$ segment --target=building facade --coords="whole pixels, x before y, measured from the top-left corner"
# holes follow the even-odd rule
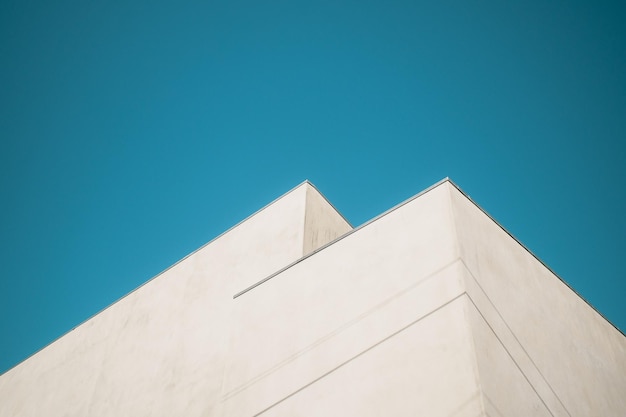
[[[439,416],[443,417],[626,416],[626,338],[451,182],[446,179],[355,229],[332,206],[309,182],[303,183],[193,253],[0,377],[0,417],[35,416],[205,416]]]

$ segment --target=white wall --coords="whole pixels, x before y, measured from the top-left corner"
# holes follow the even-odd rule
[[[289,268],[265,283],[236,298],[228,361],[222,392],[222,416],[381,415],[478,416],[482,408],[471,338],[463,304],[462,267],[456,256],[456,245],[447,188],[440,186]]]
[[[0,416],[247,416],[416,416],[622,416],[626,415],[626,339],[460,192],[446,180],[355,231],[309,183],[304,183],[0,377]]]
[[[626,416],[626,338],[539,261],[452,185],[448,184],[450,190],[461,258],[467,271],[466,289],[513,362],[555,416]],[[509,401],[511,406],[519,401],[498,386],[501,382],[497,366],[482,366],[481,376],[484,386],[493,386],[495,391],[487,394],[499,401]],[[484,325],[475,317],[472,324],[473,332],[491,338],[483,329]],[[491,363],[494,359],[484,347],[477,350],[479,359]]]
[[[305,231],[305,210],[311,186],[304,183],[207,245],[197,251],[6,373],[0,376],[0,416],[170,416],[174,415],[197,416],[211,415],[219,395],[227,350],[233,294],[235,290],[249,285],[302,257]],[[328,230],[338,213],[318,209],[331,219],[318,221]]]

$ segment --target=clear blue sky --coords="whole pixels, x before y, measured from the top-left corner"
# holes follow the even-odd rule
[[[448,176],[619,328],[626,331],[626,275],[623,261],[626,248],[626,15],[625,2],[585,1],[315,1],[271,1],[138,2],[128,1],[1,1],[0,6],[0,265],[0,372],[5,371],[306,178],[312,181],[355,226]]]

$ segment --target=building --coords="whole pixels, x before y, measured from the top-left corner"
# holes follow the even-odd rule
[[[0,416],[187,416],[360,416],[524,417],[533,416],[626,416],[626,338],[454,185],[447,178],[355,230],[309,182],[303,183],[9,371],[0,376]]]

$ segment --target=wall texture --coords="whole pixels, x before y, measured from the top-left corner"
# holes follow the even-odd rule
[[[325,416],[330,415],[393,416],[626,416],[626,338],[446,179],[355,230],[310,183],[305,182],[0,377],[0,416]]]

